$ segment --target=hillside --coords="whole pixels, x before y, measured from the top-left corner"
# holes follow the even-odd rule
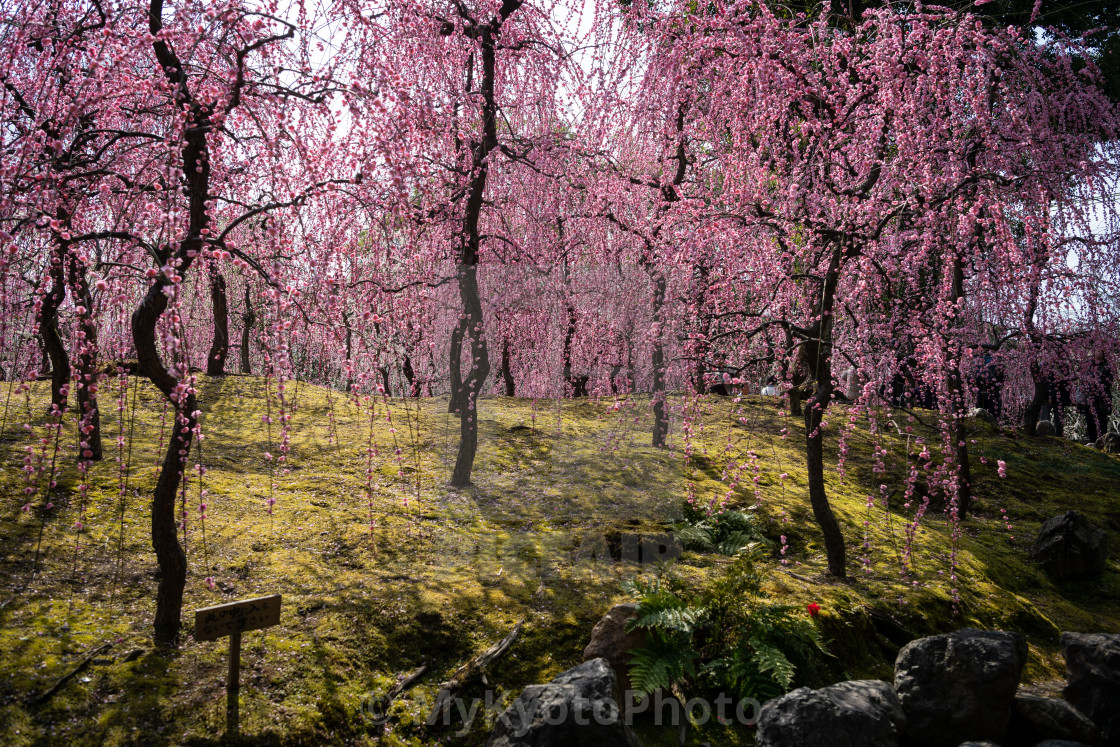
[[[487,397],[479,402],[480,442],[472,489],[454,492],[445,487],[457,445],[458,421],[446,413],[446,400],[387,400],[371,414],[337,392],[289,381],[285,393],[292,420],[288,475],[271,455],[280,455],[277,412],[280,404],[261,378],[233,376],[199,382],[204,440],[190,461],[204,465],[202,502],[197,472],[188,487],[186,546],[190,565],[181,650],[170,656],[153,651],[149,640],[155,581],[146,496],[154,485],[165,411],[155,389],[141,385],[120,413],[110,385],[102,389],[107,460],[93,469],[87,498],[77,493],[78,473],[65,448],[58,485],[24,510],[24,457],[50,459],[47,383],[35,382],[25,397],[5,383],[0,478],[0,744],[215,744],[224,729],[226,645],[192,640],[193,609],[274,592],[284,594],[281,625],[246,635],[242,650],[242,730],[247,744],[483,742],[488,731],[481,716],[464,735],[421,728],[421,705],[457,667],[525,621],[524,633],[487,675],[497,693],[514,694],[579,662],[591,628],[610,605],[627,599],[619,583],[651,569],[605,559],[601,546],[617,558],[626,536],[661,533],[680,516],[689,485],[700,502],[728,494],[732,506],[754,509],[774,548],[766,565],[770,594],[798,605],[815,602],[833,656],[816,678],[887,676],[900,639],[969,625],[1027,633],[1033,654],[1026,675],[1042,690],[1061,672],[1056,640],[1061,630],[1120,632],[1120,566],[1114,557],[1102,578],[1056,585],[1026,559],[1041,521],[1071,507],[1108,529],[1113,547],[1120,547],[1120,458],[1052,437],[1031,438],[972,422],[976,512],[955,544],[957,583],[952,583],[953,529],[938,506],[932,507],[914,542],[912,574],[903,582],[898,572],[908,516],[899,496],[908,454],[918,453],[914,437],[940,438],[904,413],[881,413],[881,436],[859,421],[847,438],[846,470],[837,472],[837,426],[829,426],[828,487],[848,540],[852,581],[842,584],[824,576],[823,550],[806,500],[800,419],[783,417],[773,400],[673,397],[672,449],[649,448],[648,399],[544,401]],[[401,697],[383,731],[362,706],[423,662],[429,667],[418,684]],[[727,556],[687,551],[672,571],[684,586],[700,587],[723,572]],[[104,642],[112,646],[42,704],[31,702]],[[672,743],[675,735],[644,726],[638,730],[646,744]],[[732,492],[720,479],[729,461],[745,465]],[[122,499],[116,443],[120,433],[129,470]],[[731,742],[745,735],[712,727],[703,736],[712,743]],[[891,511],[867,503],[886,484]],[[880,473],[872,460],[874,443],[883,450]],[[838,406],[832,421],[848,421]]]

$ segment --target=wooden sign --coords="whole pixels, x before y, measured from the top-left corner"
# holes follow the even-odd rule
[[[196,610],[194,638],[199,641],[212,641],[224,636],[230,636],[229,667],[227,685],[227,736],[235,737],[239,730],[239,677],[241,633],[276,625],[280,622],[281,595],[270,595]]]
[[[231,634],[249,631],[277,625],[280,620],[281,595],[272,595],[200,609],[195,612],[195,629],[194,638],[199,641],[211,641]]]

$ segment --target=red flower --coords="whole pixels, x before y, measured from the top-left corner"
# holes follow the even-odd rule
[[[814,602],[812,602],[807,605],[807,610],[809,614],[813,617],[817,616],[820,610],[820,606]]]

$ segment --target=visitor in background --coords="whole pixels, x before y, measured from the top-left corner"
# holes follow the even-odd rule
[[[771,375],[766,381],[761,390],[761,396],[778,396],[779,392],[777,385],[776,378]]]
[[[1081,407],[1086,419],[1086,436],[1088,441],[1095,443],[1101,435],[1107,432],[1112,411],[1112,396],[1113,374],[1103,349],[1097,349],[1094,353],[1091,365],[1088,385],[1085,389],[1084,403]]]

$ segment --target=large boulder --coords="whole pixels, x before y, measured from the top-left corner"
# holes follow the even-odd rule
[[[1062,637],[1063,655],[1066,663],[1067,685],[1062,692],[1065,699],[1087,716],[1101,729],[1104,746],[1109,747],[1120,747],[1120,634],[1099,634],[1065,633]]]
[[[1013,745],[1032,745],[1045,740],[1067,740],[1095,747],[1100,747],[1102,739],[1100,729],[1073,705],[1062,699],[1041,697],[1023,694],[1016,694],[1006,740]]]
[[[1070,510],[1046,520],[1041,527],[1032,552],[1032,558],[1052,577],[1059,580],[1089,574],[1098,574],[1104,571],[1107,557],[1107,534],[1077,511]]]
[[[844,682],[817,690],[801,688],[766,703],[760,710],[755,747],[897,747],[906,727],[906,717],[895,693],[889,683],[876,680]]]
[[[1035,432],[1037,436],[1051,436],[1055,435],[1056,431],[1054,424],[1048,420],[1042,420],[1037,423]]]
[[[896,660],[894,685],[907,717],[906,743],[915,747],[954,747],[967,740],[988,740],[999,743],[1004,739],[1021,673],[1027,657],[1027,646],[1022,634],[966,628],[953,633],[927,637],[913,641],[902,648]]]
[[[967,416],[968,418],[982,421],[996,427],[998,424],[997,420],[993,414],[987,409],[978,407],[973,407],[968,411]]]
[[[593,745],[605,747],[640,747],[640,743],[627,725],[614,699],[615,675],[608,662],[602,658],[597,658],[561,673],[548,684],[527,686],[518,698],[498,719],[487,743],[488,747],[574,747],[580,745]]]
[[[1110,432],[1101,436],[1095,444],[1097,448],[1108,454],[1120,454],[1120,434]]]
[[[590,641],[583,653],[584,662],[600,657],[606,659],[616,675],[617,689],[615,695],[616,702],[623,703],[622,695],[630,688],[629,665],[633,650],[644,647],[646,643],[646,631],[641,629],[626,633],[625,628],[626,624],[637,616],[637,605],[633,603],[624,603],[611,608],[601,620],[592,628]]]

